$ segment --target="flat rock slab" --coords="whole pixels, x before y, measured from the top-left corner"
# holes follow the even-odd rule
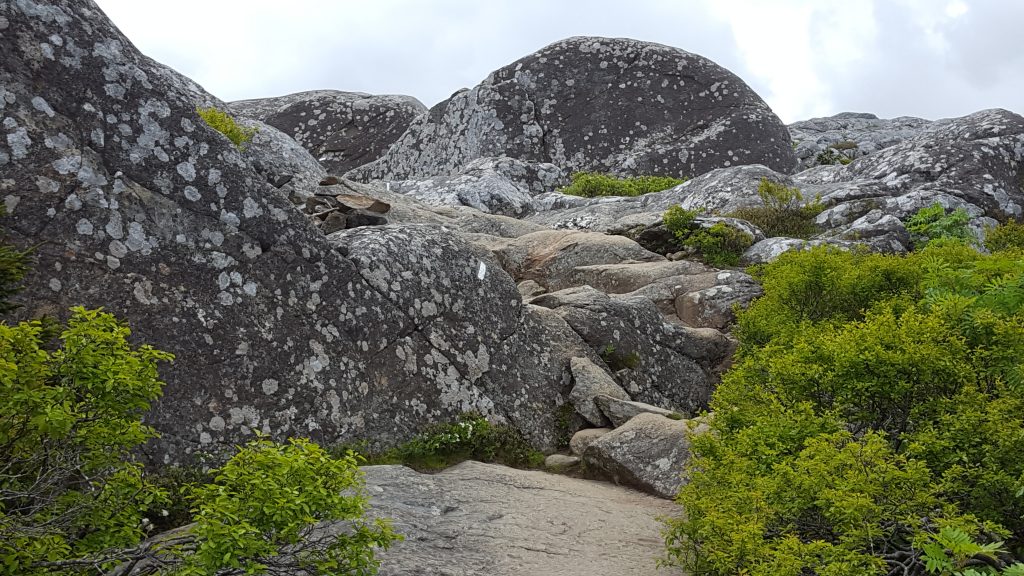
[[[406,538],[381,555],[383,576],[402,575],[488,576],[519,575],[585,576],[624,574],[639,576],[678,573],[655,565],[663,550],[659,518],[680,513],[673,503],[609,484],[534,471],[523,471],[490,464],[467,462],[433,475],[421,474],[403,466],[373,466],[364,468],[373,514],[393,518],[393,527]]]

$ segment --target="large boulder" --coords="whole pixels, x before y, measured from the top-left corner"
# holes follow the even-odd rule
[[[363,93],[332,90],[317,90],[270,98],[236,101],[229,104],[233,112],[261,121],[291,136],[323,164],[333,174],[343,174],[351,169],[379,158],[427,107],[413,97],[398,95],[372,95]]]
[[[621,174],[657,174],[694,176],[722,166],[760,163],[785,173],[796,165],[788,131],[775,114],[741,79],[704,57],[663,45],[627,39],[577,37],[559,41],[496,71],[475,88],[458,92],[415,120],[390,151],[375,162],[352,171],[350,177],[363,180],[397,180],[420,179],[456,173],[474,159],[490,156],[509,156],[532,162],[551,163],[568,172],[591,170]]]
[[[587,446],[583,453],[583,458],[588,469],[598,472],[617,483],[634,487],[667,499],[674,498],[683,483],[683,470],[690,457],[690,435],[707,431],[707,425],[698,420],[674,420],[658,414],[645,412],[636,415],[623,425],[603,435]]]
[[[424,574],[457,576],[494,575],[592,576],[598,574],[626,574],[648,576],[676,573],[672,569],[657,565],[664,552],[659,518],[678,515],[678,508],[672,503],[625,488],[536,471],[524,471],[468,461],[434,475],[420,474],[401,466],[376,466],[364,468],[372,514],[394,519],[394,528],[406,538],[380,554],[382,576]]]
[[[146,451],[155,462],[186,462],[198,451],[217,454],[261,431],[278,438],[299,434],[327,444],[368,438],[376,448],[396,444],[432,423],[472,410],[519,427],[538,448],[551,449],[562,435],[557,414],[571,390],[569,358],[599,356],[553,311],[523,304],[515,284],[492,256],[438,225],[384,226],[345,231],[327,240],[267,177],[284,169],[260,160],[266,150],[259,139],[242,152],[195,114],[201,89],[174,72],[143,57],[90,0],[57,0],[46,3],[0,3],[0,130],[0,193],[8,212],[2,223],[18,246],[35,246],[35,263],[21,295],[21,316],[64,315],[71,305],[101,306],[132,324],[134,339],[174,353],[179,360],[161,368],[165,393],[145,419],[162,434]],[[468,217],[438,215],[438,219],[476,224],[491,232],[506,225]],[[316,162],[304,156],[287,169],[298,173]],[[392,209],[410,218],[419,208]]]

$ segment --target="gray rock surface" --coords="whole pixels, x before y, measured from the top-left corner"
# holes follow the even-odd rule
[[[587,286],[546,294],[531,300],[534,304],[550,308],[570,326],[616,372],[616,379],[631,398],[689,414],[705,408],[716,381],[715,368],[732,353],[732,344],[727,337],[716,331],[689,328],[664,322],[657,308],[649,301],[641,299],[618,300]]]
[[[559,41],[496,71],[473,89],[460,91],[422,115],[380,160],[352,171],[350,177],[360,180],[415,180],[455,174],[474,159],[490,156],[509,156],[530,162],[549,162],[568,172],[586,170],[631,174],[697,175],[721,166],[760,163],[785,172],[796,165],[787,129],[769,108],[742,80],[704,57],[662,45],[626,39],[579,37]]]
[[[880,119],[873,114],[845,112],[831,117],[811,119],[790,124],[788,128],[796,147],[795,151],[801,168],[805,169],[817,165],[818,155],[831,147],[848,158],[853,159],[870,154],[920,135],[930,128],[932,121],[911,117],[901,117],[890,119]]]
[[[146,450],[155,462],[187,462],[198,450],[216,454],[262,430],[277,438],[301,434],[324,444],[368,438],[380,448],[406,439],[428,424],[474,410],[520,428],[538,448],[553,449],[561,435],[555,410],[567,402],[570,357],[599,356],[555,312],[523,304],[514,282],[487,252],[473,247],[439,225],[387,226],[346,231],[328,241],[266,176],[271,167],[259,142],[243,153],[196,116],[199,91],[192,82],[140,55],[91,1],[60,0],[44,4],[2,3],[0,13],[9,26],[0,34],[3,137],[0,141],[0,195],[11,212],[2,223],[18,246],[39,245],[22,299],[21,317],[49,314],[61,318],[71,305],[101,306],[131,324],[135,338],[176,354],[180,361],[161,367],[165,394],[145,418],[163,435]],[[388,218],[421,214],[458,222],[477,231],[512,233],[532,225],[464,211],[428,212],[407,201],[393,206]],[[316,163],[304,157],[294,172]]]
[[[678,413],[645,403],[631,401],[606,395],[600,395],[593,399],[601,411],[611,422],[614,428],[618,428],[639,414],[654,414],[672,419],[674,415],[678,419]]]
[[[612,430],[612,428],[588,428],[577,431],[570,439],[570,451],[575,455],[582,456],[587,447],[599,438]]]
[[[587,447],[583,455],[587,467],[598,471],[618,484],[628,485],[667,499],[674,498],[682,484],[682,471],[690,456],[688,433],[702,431],[707,425],[694,424],[692,430],[690,422],[683,420],[673,420],[657,414],[644,413],[636,416],[620,427],[602,436]]]
[[[602,368],[587,358],[572,358],[569,365],[573,376],[574,385],[569,394],[569,400],[573,405],[578,413],[584,417],[590,424],[600,427],[609,425],[609,420],[594,399],[599,395],[603,395],[628,401],[629,395]]]
[[[551,454],[545,458],[545,468],[552,471],[561,472],[569,470],[578,467],[581,461],[581,459],[577,456],[561,454]]]
[[[331,90],[317,90],[270,98],[237,101],[229,104],[231,111],[261,121],[286,133],[306,149],[333,174],[343,174],[352,168],[377,160],[417,117],[426,111],[426,107],[413,97],[397,95],[379,95]]]
[[[487,157],[471,161],[457,174],[417,180],[402,180],[388,183],[391,190],[416,198],[429,205],[446,206],[470,206],[483,212],[517,217],[532,212],[532,197],[538,194],[551,191],[565,180],[564,172],[550,163],[529,163],[506,157],[497,158]]]
[[[658,575],[676,573],[668,568],[657,568],[656,561],[663,554],[662,525],[656,518],[679,514],[677,505],[618,486],[541,472],[516,470],[494,465],[467,462],[433,475],[420,474],[401,466],[376,466],[364,468],[373,514],[395,519],[394,528],[406,538],[381,555],[381,576],[435,575],[458,576],[494,575],[587,576],[602,574]]]

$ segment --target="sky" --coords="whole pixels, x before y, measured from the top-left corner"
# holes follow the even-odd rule
[[[409,94],[430,107],[461,88],[475,86],[491,72],[553,42],[571,36],[627,37],[669,45],[705,56],[744,79],[786,123],[848,111],[871,112],[881,117],[914,116],[932,119],[965,115],[980,109],[1002,107],[1024,114],[1024,0],[539,0],[95,0],[139,50],[185,74],[223,100],[269,97],[316,89],[333,89],[381,94]]]

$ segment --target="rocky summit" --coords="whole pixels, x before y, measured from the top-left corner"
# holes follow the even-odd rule
[[[907,221],[923,208],[962,209],[971,235],[1024,214],[1024,117],[999,108],[937,121],[849,113],[785,126],[744,81],[706,58],[673,47],[627,39],[569,38],[508,64],[428,110],[413,98],[324,90],[227,104],[175,71],[142,55],[91,0],[16,1],[0,3],[0,198],[4,203],[3,229],[11,243],[34,251],[15,319],[66,317],[71,306],[102,307],[131,325],[133,339],[177,356],[160,370],[167,386],[144,420],[161,434],[143,448],[150,467],[221,458],[260,432],[274,439],[305,436],[325,446],[362,444],[375,453],[402,445],[429,427],[475,413],[510,430],[546,456],[549,467],[580,479],[471,463],[429,477],[395,465],[367,470],[373,503],[407,533],[407,541],[385,554],[384,574],[517,574],[658,573],[659,526],[651,521],[681,487],[691,439],[707,430],[707,403],[736,351],[735,312],[761,295],[761,285],[739,266],[768,262],[785,252],[820,245],[897,254],[915,249]],[[661,191],[635,196],[579,196],[562,193],[572,174],[583,170],[625,176],[667,175],[689,179]],[[676,206],[689,211],[688,234],[728,231],[746,240],[731,264],[703,259],[697,242],[685,242],[665,214]],[[810,233],[786,235],[749,215],[767,207],[766,182],[782,188],[796,209],[811,208]],[[230,112],[247,139],[234,141],[199,116],[198,108]]]
[[[418,118],[387,153],[376,161],[349,173],[356,180],[407,180],[456,175],[472,161],[483,157],[508,156],[529,162],[550,163],[567,172],[594,170],[623,174],[659,174],[692,177],[719,167],[759,163],[786,172],[797,164],[786,128],[759,96],[739,78],[704,57],[666,46],[626,39],[579,37],[557,42],[494,72],[476,87],[458,92]]]

